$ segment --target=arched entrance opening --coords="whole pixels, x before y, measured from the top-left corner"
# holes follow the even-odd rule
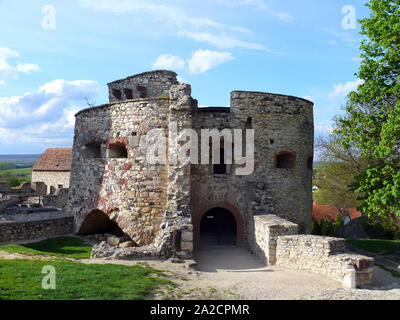
[[[224,208],[217,207],[209,210],[203,216],[200,223],[200,245],[203,246],[226,245],[236,246],[238,244],[237,233],[237,223],[235,218],[233,214],[228,210]]]
[[[77,233],[81,235],[97,234],[108,233],[120,237],[127,236],[118,225],[118,224],[111,220],[109,218],[105,213],[100,210],[92,210],[86,217],[82,223]]]

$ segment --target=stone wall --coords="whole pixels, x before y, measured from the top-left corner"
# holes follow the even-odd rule
[[[76,116],[75,134],[73,151],[72,172],[68,209],[75,214],[76,231],[78,232],[88,215],[95,210],[100,210],[119,226],[138,246],[152,245],[168,255],[173,251],[183,251],[191,255],[193,245],[190,235],[192,231],[191,214],[189,205],[190,193],[189,183],[190,171],[190,164],[152,164],[147,160],[148,146],[146,142],[146,135],[150,130],[155,129],[164,134],[168,143],[171,126],[176,125],[178,130],[191,127],[190,111],[192,106],[191,89],[189,85],[176,85],[170,88],[168,97],[146,98],[114,103],[81,111]],[[124,158],[115,158],[111,152],[114,145],[123,146],[127,150]],[[95,145],[99,149],[96,156],[88,152]],[[169,159],[173,156],[173,150],[167,150]],[[178,152],[181,144],[177,144]]]
[[[237,224],[242,223],[241,228],[243,233],[238,238],[244,238],[243,245],[250,246],[253,241],[252,234],[253,217],[258,215],[273,214],[298,224],[300,233],[310,233],[312,217],[312,170],[309,166],[309,161],[313,155],[313,104],[304,99],[276,94],[253,92],[234,91],[231,95],[231,108],[193,108],[192,116],[193,126],[200,136],[201,129],[254,129],[255,137],[254,173],[242,176],[235,174],[236,164],[230,165],[227,174],[215,176],[212,172],[212,164],[206,165],[192,165],[191,174],[191,205],[193,214],[195,242],[198,243],[199,233],[199,225],[202,217],[208,209],[215,207],[221,207],[231,211],[237,211],[240,217],[235,216]],[[276,168],[276,157],[280,152],[292,152],[295,156],[294,167],[286,169]],[[246,146],[242,140],[244,151]]]
[[[297,234],[298,226],[295,224],[274,215],[254,216],[253,241],[249,243],[251,251],[261,258],[268,265],[276,265],[291,269],[305,270],[326,275],[335,280],[342,282],[344,286],[351,286],[352,281],[355,287],[371,283],[373,270],[373,258],[368,257],[348,252],[346,252],[346,241],[343,239],[308,235],[301,235]]]
[[[168,132],[168,122],[169,98],[147,98],[112,104],[85,110],[76,115],[75,133],[68,209],[76,215],[76,230],[79,231],[81,225],[90,212],[97,209],[103,212],[140,246],[152,243],[159,230],[166,207],[167,197],[167,166],[162,164],[152,165],[146,161],[147,147],[145,139],[148,131],[152,129],[163,129]],[[120,158],[111,156],[109,151],[115,145],[121,145],[126,148],[127,156]],[[86,149],[94,144],[98,146],[98,155],[87,154]]]
[[[59,214],[51,218],[29,221],[20,221],[0,222],[0,243],[12,242],[21,240],[34,239],[44,237],[48,238],[49,237],[69,234],[73,233],[73,216],[69,214]]]
[[[165,95],[168,96],[172,85],[178,84],[176,73],[164,70],[159,70],[157,71],[147,72],[132,76],[125,79],[115,81],[108,84],[109,90],[109,98],[110,102],[114,102],[142,98],[151,98],[160,97]]]
[[[231,94],[231,108],[197,108],[197,101],[191,97],[190,85],[178,85],[175,72],[163,71],[153,71],[109,83],[110,99],[109,104],[80,111],[76,116],[75,134],[68,209],[74,213],[77,232],[90,212],[100,209],[140,246],[153,244],[166,252],[183,250],[190,253],[194,243],[199,241],[201,219],[208,210],[218,207],[227,209],[234,215],[237,225],[238,244],[249,247],[253,241],[254,224],[253,217],[262,214],[275,214],[299,225],[300,232],[311,231],[312,207],[312,169],[308,165],[313,153],[313,104],[304,99],[274,94],[236,91]],[[200,134],[200,129],[255,129],[255,171],[247,176],[235,175],[236,165],[230,165],[227,174],[213,175],[213,165],[180,164],[150,165],[145,158],[147,148],[144,139],[149,130],[158,128],[164,131],[166,139],[170,145],[175,138],[170,136],[173,125],[178,131],[192,128]],[[290,168],[282,169],[276,167],[276,156],[282,152],[291,152],[295,157],[295,162]],[[126,148],[125,157],[117,157],[113,145]],[[168,161],[174,157],[175,148],[167,149]],[[182,143],[176,143],[177,153],[182,147]]]
[[[274,215],[263,215],[261,216],[255,216],[254,218],[253,237],[253,241],[250,241],[250,250],[257,255],[268,265],[272,265],[276,263],[276,249],[278,237],[284,235],[293,235],[298,233],[298,226],[295,224]]]
[[[69,189],[63,188],[61,189],[57,189],[55,193],[55,194],[42,197],[41,199],[43,206],[56,208],[61,209],[65,207],[68,201],[68,199]]]
[[[32,183],[25,183],[17,188],[10,188],[4,184],[0,184],[0,213],[5,212],[7,208],[13,207],[26,202],[34,203],[38,205],[41,205],[58,208],[64,208],[67,202],[69,189],[56,189],[54,194],[47,195],[47,186],[42,182],[34,182]]]
[[[346,277],[351,277],[353,273],[348,270],[354,270],[355,280],[355,286],[359,287],[372,282],[373,268],[373,263],[374,259],[372,258],[351,253],[346,253],[346,243],[344,239],[306,235],[290,235],[279,237],[277,241],[276,258],[276,264],[283,267],[288,268],[311,271],[317,273],[326,275],[338,281],[347,282]]]
[[[70,172],[68,171],[62,172],[64,171],[39,171],[33,170],[32,173],[32,184],[35,184],[37,182],[42,182],[46,184],[47,186],[47,194],[51,193],[50,192],[50,188],[52,187],[59,190],[59,186],[62,185],[62,188],[69,188],[70,180]]]

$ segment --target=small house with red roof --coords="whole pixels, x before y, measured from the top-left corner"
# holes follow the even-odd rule
[[[44,182],[47,186],[47,193],[53,193],[56,189],[69,188],[70,182],[70,178],[72,158],[72,148],[50,148],[52,149],[47,149],[37,161],[32,168],[32,184],[39,182]]]

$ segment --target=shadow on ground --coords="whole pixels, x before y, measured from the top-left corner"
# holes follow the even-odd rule
[[[271,272],[271,270],[264,270],[266,266],[258,257],[250,253],[248,250],[234,246],[204,246],[194,251],[194,257],[198,265],[198,270],[205,272],[216,272],[217,270],[221,270],[235,272]]]

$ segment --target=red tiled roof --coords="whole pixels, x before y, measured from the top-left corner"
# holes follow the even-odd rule
[[[35,171],[71,171],[72,155],[72,148],[59,148],[57,149],[47,149],[37,161],[34,165],[32,169]]]
[[[314,201],[313,208],[313,220],[317,221],[319,223],[323,220],[329,220],[337,222],[336,221],[337,217],[339,213],[338,209],[334,206],[329,206],[319,205],[315,202]],[[362,214],[354,208],[349,208],[351,209],[348,209],[350,219],[352,220],[357,218],[361,216]]]

